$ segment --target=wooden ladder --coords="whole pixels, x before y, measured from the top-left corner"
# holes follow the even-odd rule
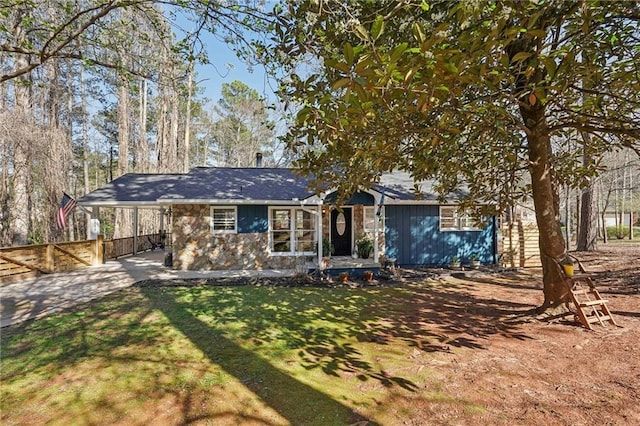
[[[602,298],[595,286],[590,276],[585,274],[579,274],[572,277],[568,277],[567,280],[570,290],[571,298],[577,310],[577,316],[581,323],[589,330],[593,330],[591,325],[597,323],[603,326],[607,326],[607,322],[617,327],[617,325],[607,305],[608,301]]]

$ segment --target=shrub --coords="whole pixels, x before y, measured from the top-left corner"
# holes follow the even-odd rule
[[[619,227],[614,226],[608,227],[606,229],[608,239],[624,239],[628,238],[629,232],[629,227],[627,226]],[[634,238],[640,238],[640,229],[636,229],[634,226]]]

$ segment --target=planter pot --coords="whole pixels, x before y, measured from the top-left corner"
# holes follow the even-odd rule
[[[470,261],[470,267],[474,269],[476,269],[480,267],[480,262],[477,260],[474,260]]]
[[[364,281],[369,282],[371,282],[373,278],[373,272],[369,271],[365,271],[363,275]]]
[[[370,252],[368,251],[358,251],[358,257],[362,259],[368,259],[370,255]]]

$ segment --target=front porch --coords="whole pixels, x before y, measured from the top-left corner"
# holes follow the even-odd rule
[[[374,276],[378,275],[381,268],[381,264],[372,258],[365,259],[359,258],[354,258],[351,256],[333,256],[328,259],[328,265],[322,270],[327,276],[338,277],[341,272],[347,272],[351,278],[352,277],[362,278],[365,271],[369,271],[373,272]],[[310,262],[308,265],[308,270],[317,270],[318,266],[316,262]]]

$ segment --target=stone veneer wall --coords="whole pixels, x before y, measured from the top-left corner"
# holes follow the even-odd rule
[[[183,270],[233,270],[250,269],[254,270],[267,269],[295,269],[296,258],[291,256],[269,256],[267,233],[223,234],[212,234],[210,230],[210,205],[174,205],[173,210],[173,268]]]
[[[323,206],[322,211],[322,216],[323,214],[322,221],[322,230],[323,236],[330,240],[330,223],[331,211],[329,206]]]
[[[355,249],[355,242],[364,232],[364,224],[363,220],[364,214],[364,205],[352,205],[353,211],[353,220],[352,224],[354,237],[353,246]],[[330,238],[330,219],[331,215],[329,206],[323,206],[323,237]],[[384,254],[385,250],[385,237],[384,228],[382,228],[382,224],[379,224],[380,228],[378,234],[378,245],[380,254]]]
[[[354,205],[354,220],[353,218],[354,226],[354,248],[355,246],[355,240],[362,236],[364,232],[364,205]],[[383,225],[383,223],[378,223],[378,245],[379,255],[383,255],[385,252],[385,235]],[[369,236],[373,238],[373,234]]]

